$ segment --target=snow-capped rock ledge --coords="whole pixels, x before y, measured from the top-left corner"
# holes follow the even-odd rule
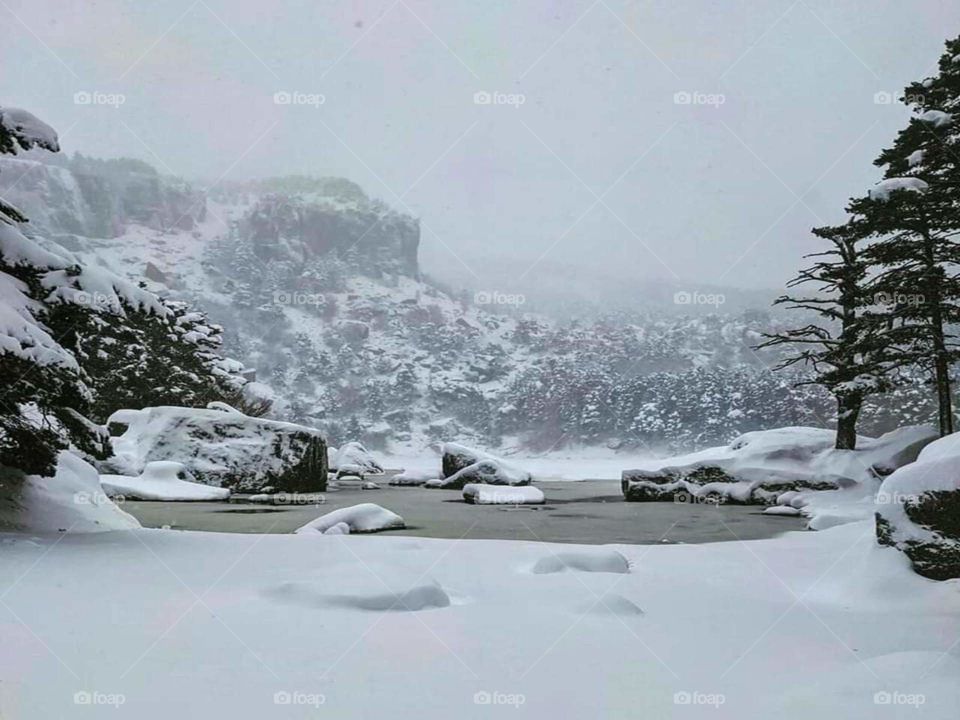
[[[868,500],[877,489],[881,479],[900,467],[915,460],[923,447],[934,439],[935,433],[927,428],[915,427],[902,428],[877,438],[858,438],[858,449],[853,451],[834,449],[834,431],[814,428],[788,427],[744,434],[727,446],[711,448],[695,453],[652,462],[644,467],[623,471],[621,486],[627,501],[669,501],[680,497],[746,504],[786,504],[804,509],[809,501],[797,495],[812,491],[843,491],[848,500]],[[779,503],[780,498],[788,499],[790,503]]]

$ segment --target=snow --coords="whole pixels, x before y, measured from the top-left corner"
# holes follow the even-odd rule
[[[514,716],[537,720],[556,718],[684,718],[808,720],[812,717],[872,720],[893,717],[952,720],[960,703],[960,664],[954,643],[960,622],[960,597],[955,583],[934,583],[913,574],[899,551],[876,547],[871,523],[858,523],[818,533],[790,533],[773,540],[689,545],[588,547],[512,541],[435,539],[389,536],[330,538],[327,543],[296,535],[249,535],[146,530],[88,535],[0,535],[0,577],[5,578],[0,662],[4,683],[0,696],[5,716],[42,719],[131,715],[143,720],[208,717],[241,720],[278,717],[358,719],[391,716],[428,720]],[[76,708],[76,693],[123,696],[123,708]]]
[[[69,451],[61,451],[58,456],[57,468],[54,477],[26,476],[8,468],[0,471],[0,530],[16,530],[29,533],[83,533],[140,528],[138,521],[122,510],[102,491],[97,469]]]
[[[403,518],[393,512],[373,503],[364,503],[336,510],[319,517],[294,531],[299,534],[344,534],[342,525],[347,527],[350,533],[368,533],[405,527]]]
[[[522,486],[506,487],[499,485],[491,485],[475,483],[471,483],[463,487],[463,497],[467,502],[475,504],[506,504],[510,505],[529,504],[543,504],[545,500],[544,494],[540,489],[530,486]]]
[[[903,190],[914,192],[922,192],[928,189],[928,184],[919,178],[907,177],[898,177],[884,180],[869,190],[869,197],[874,200],[885,202],[889,200],[891,195],[894,191]]]
[[[914,167],[922,163],[925,155],[925,151],[921,149],[913,152],[908,156],[907,160],[910,167]]]
[[[192,476],[181,463],[169,461],[155,461],[146,464],[143,473],[136,477],[117,475],[101,475],[100,481],[105,493],[112,497],[121,496],[126,499],[141,500],[176,501],[215,501],[228,499],[231,493],[228,489],[209,486],[194,481]]]
[[[937,128],[943,127],[949,125],[953,119],[952,115],[939,110],[928,110],[919,116],[920,120]]]
[[[440,472],[435,469],[412,469],[405,470],[391,477],[389,481],[389,485],[400,486],[416,486],[421,485],[430,480],[438,479]]]

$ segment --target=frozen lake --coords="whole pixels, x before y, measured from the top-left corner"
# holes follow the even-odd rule
[[[325,492],[323,505],[267,505],[242,502],[127,502],[122,506],[146,527],[168,526],[175,529],[246,533],[289,533],[318,516],[340,508],[364,502],[374,502],[403,516],[408,527],[388,534],[441,538],[494,539],[599,544],[697,543],[767,538],[788,531],[804,528],[799,518],[764,515],[760,506],[658,503],[625,503],[617,480],[579,481],[539,482],[535,484],[545,493],[547,502],[540,506],[478,506],[465,503],[459,491],[383,486],[378,490],[342,489]]]

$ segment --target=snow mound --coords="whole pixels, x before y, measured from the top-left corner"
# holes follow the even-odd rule
[[[875,499],[877,537],[880,543],[898,548],[909,557],[917,573],[936,579],[960,578],[960,436],[950,435],[934,442],[924,448],[915,462],[900,468],[884,481]]]
[[[633,501],[673,500],[679,496],[746,504],[789,505],[800,508],[813,525],[819,513],[831,513],[848,521],[866,519],[871,511],[869,506],[882,478],[917,458],[923,448],[935,438],[935,432],[923,427],[902,428],[877,438],[859,437],[856,451],[834,449],[835,434],[832,430],[801,427],[788,427],[771,430],[746,433],[727,446],[711,448],[692,454],[648,462],[639,468],[623,471],[621,486],[626,499]]]
[[[226,412],[222,410],[162,406],[142,409],[117,411],[107,420],[112,432],[123,432],[111,439],[115,456],[104,465],[122,475],[140,475],[149,462],[166,460],[182,462],[198,481],[210,485],[257,492],[269,489],[297,492],[323,491],[326,487],[326,446],[319,431],[300,425],[246,416],[239,412]]]
[[[297,529],[294,533],[303,534],[319,533],[326,534],[344,534],[341,528],[334,530],[335,526],[346,525],[350,533],[370,533],[384,530],[405,528],[405,524],[403,518],[393,512],[373,503],[364,503],[333,511],[317,518]]]
[[[873,200],[885,202],[889,200],[891,193],[901,190],[905,190],[913,192],[925,192],[929,187],[926,182],[918,178],[910,177],[897,177],[887,179],[880,182],[869,190],[869,197]]]
[[[463,498],[467,503],[476,504],[506,504],[510,505],[529,504],[544,504],[545,496],[540,489],[530,486],[508,487],[471,483],[463,486]]]
[[[389,485],[394,486],[418,486],[423,485],[428,481],[437,479],[438,471],[430,470],[405,470],[400,473],[391,477],[389,481]]]
[[[105,493],[113,498],[119,496],[127,499],[156,501],[216,501],[229,499],[230,490],[197,483],[182,463],[168,461],[156,461],[147,463],[142,474],[137,477],[117,475],[101,475],[100,481]]]
[[[71,452],[63,451],[59,453],[55,476],[51,478],[23,474],[10,469],[0,470],[0,530],[42,533],[58,532],[83,533],[111,530],[127,530],[141,527],[137,520],[119,508],[101,489],[99,476],[95,468]]]
[[[596,551],[580,550],[559,552],[542,558],[536,562],[531,571],[535,574],[550,574],[564,572],[570,570],[583,572],[628,574],[630,571],[629,561],[619,552],[612,550],[602,550]]]
[[[348,442],[339,449],[336,456],[335,465],[337,469],[338,475],[353,475],[380,474],[384,473],[384,468],[360,442]]]

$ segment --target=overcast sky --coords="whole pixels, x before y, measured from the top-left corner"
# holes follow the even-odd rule
[[[278,0],[1,0],[4,41],[0,50],[0,103],[27,107],[60,130],[64,150],[99,156],[135,155],[167,172],[207,181],[293,173],[347,176],[392,205],[419,215],[423,224],[421,259],[428,270],[450,281],[462,276],[475,285],[496,270],[533,283],[555,263],[583,264],[586,273],[680,281],[690,287],[709,282],[753,287],[779,285],[796,270],[800,254],[817,249],[807,230],[815,224],[840,221],[847,197],[864,191],[879,175],[870,162],[908,116],[903,107],[875,101],[932,72],[946,37],[960,33],[960,3],[923,0],[763,0],[620,2],[613,0],[372,0],[368,1]],[[76,104],[75,93],[100,93],[91,104]],[[477,92],[499,93],[490,104],[477,103]],[[275,93],[290,93],[291,104],[277,104]],[[123,105],[100,104],[123,94]]]

